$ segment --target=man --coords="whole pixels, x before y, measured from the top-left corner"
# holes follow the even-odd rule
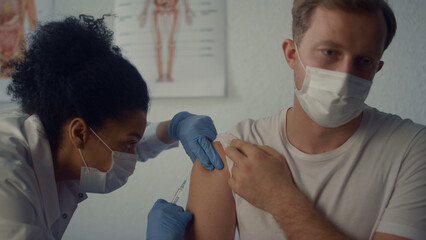
[[[241,239],[426,239],[426,184],[426,127],[377,110],[363,104],[375,75],[382,67],[381,56],[392,40],[396,29],[395,15],[384,0],[355,0],[351,1],[333,0],[295,0],[293,6],[293,40],[286,39],[283,44],[284,55],[288,64],[294,71],[295,93],[293,107],[265,119],[241,121],[234,129],[218,137],[215,147],[225,164],[224,171],[205,172],[199,164],[194,164],[187,209],[194,214],[194,220],[187,234],[189,238],[204,239],[233,239],[237,224]]]

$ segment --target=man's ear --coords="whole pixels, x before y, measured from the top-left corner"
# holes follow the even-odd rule
[[[384,64],[384,61],[380,61],[379,64],[379,65],[376,72],[379,72],[382,68]]]
[[[69,123],[68,128],[67,126],[68,134],[69,138],[72,144],[77,148],[82,149],[88,138],[88,129],[87,125],[83,119],[81,118],[73,118]]]
[[[295,45],[294,41],[290,39],[286,39],[283,43],[282,46],[283,52],[286,60],[290,68],[294,70],[295,63],[297,55],[296,57],[296,54]]]

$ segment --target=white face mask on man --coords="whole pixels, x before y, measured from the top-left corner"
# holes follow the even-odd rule
[[[372,83],[373,82],[350,74],[306,66],[302,63],[296,44],[295,43],[296,53],[298,58],[305,72],[305,78],[301,89],[294,88],[295,94],[299,102],[303,109],[310,118],[320,126],[331,128],[335,128],[343,125],[361,114],[365,107],[364,102],[368,95]]]
[[[88,167],[80,149],[78,149],[85,165],[85,167],[81,167],[80,184],[80,190],[84,192],[97,193],[108,193],[113,191],[119,188],[124,185],[127,181],[128,177],[133,174],[138,157],[138,155],[121,152],[114,151],[90,128],[89,128],[94,134],[112,153],[112,161],[111,168],[106,172],[102,172],[95,168]]]

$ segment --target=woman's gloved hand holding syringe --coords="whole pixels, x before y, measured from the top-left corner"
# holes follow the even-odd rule
[[[168,130],[170,137],[177,141],[180,141],[186,152],[193,162],[198,159],[203,166],[208,170],[219,169],[223,168],[222,160],[213,148],[211,142],[216,138],[217,134],[214,124],[210,117],[206,116],[193,115],[187,112],[180,112],[174,116],[169,125]],[[174,197],[170,203],[162,199],[157,200],[150,212],[148,218],[147,235],[145,239],[150,240],[162,239],[163,240],[182,240],[186,226],[193,216],[181,207],[176,205],[177,198],[179,198],[187,179],[185,179],[184,183],[180,186]]]

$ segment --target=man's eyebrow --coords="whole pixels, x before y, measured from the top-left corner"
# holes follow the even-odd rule
[[[314,45],[316,46],[321,45],[326,45],[336,47],[342,47],[342,45],[334,41],[330,40],[321,40],[317,41]]]

